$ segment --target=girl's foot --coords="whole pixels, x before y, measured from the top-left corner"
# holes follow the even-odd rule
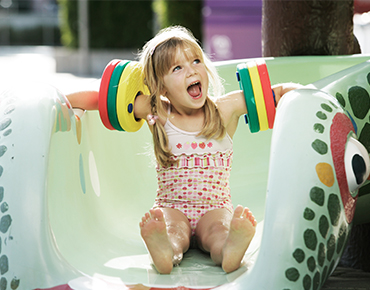
[[[248,247],[255,233],[255,228],[257,223],[253,215],[248,208],[244,208],[240,205],[235,208],[233,217],[230,223],[230,228],[229,233],[224,245],[222,253],[223,257],[222,262],[222,267],[224,271],[228,273],[234,271],[240,267],[241,262]]]
[[[172,271],[173,265],[172,259],[173,257],[173,250],[171,245],[169,241],[165,222],[163,213],[161,209],[157,208],[158,209],[151,209],[150,212],[145,214],[140,223],[141,235],[145,243],[152,258],[154,264],[158,272],[162,274],[168,274]]]

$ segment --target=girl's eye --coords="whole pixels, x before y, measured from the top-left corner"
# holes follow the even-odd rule
[[[176,66],[173,70],[174,72],[181,69],[181,67],[180,66]]]
[[[195,59],[194,62],[195,64],[199,64],[201,62],[200,59]]]

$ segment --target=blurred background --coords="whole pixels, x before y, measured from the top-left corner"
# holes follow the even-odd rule
[[[144,0],[0,0],[0,76],[11,76],[26,68],[40,72],[70,73],[81,76],[99,77],[107,63],[114,58],[135,59],[137,51],[160,29],[170,25],[179,24],[188,27],[200,41],[204,49],[215,61],[262,56],[261,39],[262,0],[154,0],[150,1]],[[370,54],[370,0],[354,0],[354,33],[358,40],[363,54]]]

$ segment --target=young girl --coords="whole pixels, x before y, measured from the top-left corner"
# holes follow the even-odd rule
[[[225,272],[231,272],[239,268],[244,255],[255,233],[256,221],[249,209],[239,205],[233,210],[230,194],[229,181],[233,152],[232,139],[237,127],[239,117],[247,113],[247,109],[242,91],[236,91],[220,97],[221,84],[217,73],[191,33],[182,27],[172,27],[161,31],[145,45],[139,58],[144,71],[145,82],[150,91],[150,96],[140,95],[136,97],[134,107],[135,119],[146,119],[153,136],[154,150],[157,161],[157,169],[158,189],[153,208],[145,214],[140,223],[141,235],[147,247],[158,273],[171,273],[173,266],[181,262],[184,253],[189,249],[193,235],[200,249],[209,253],[213,261],[222,267]],[[68,96],[72,106],[87,109],[98,109],[97,92],[80,92]],[[282,86],[273,88],[277,100],[291,88]],[[209,97],[210,83],[217,98]]]

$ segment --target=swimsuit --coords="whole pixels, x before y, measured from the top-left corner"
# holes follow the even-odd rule
[[[193,235],[194,235],[196,226],[200,218],[207,212],[214,209],[223,208],[228,209],[232,214],[233,208],[231,200],[229,182],[233,151],[231,138],[227,134],[222,140],[212,139],[207,139],[201,136],[197,136],[200,132],[189,132],[179,129],[168,120],[164,127],[168,137],[171,150],[174,155],[174,163],[168,167],[164,167],[158,164],[156,169],[157,173],[158,185],[157,196],[153,208],[172,208],[180,210],[188,219],[190,223]]]

